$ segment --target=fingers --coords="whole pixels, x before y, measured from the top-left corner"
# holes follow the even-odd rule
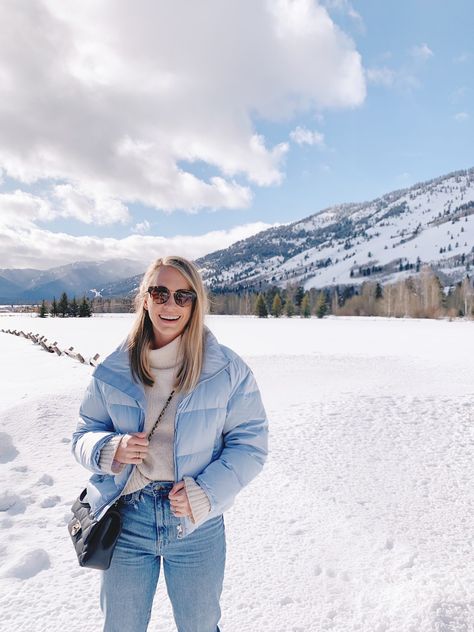
[[[169,493],[169,497],[171,510],[173,514],[177,517],[183,517],[192,515],[191,509],[187,495],[185,487],[184,480],[174,484],[172,489]]]
[[[137,465],[141,464],[146,457],[148,452],[148,447],[149,441],[146,439],[146,433],[136,433],[139,435],[145,435],[145,436],[125,435],[121,441],[114,458],[121,463]]]
[[[180,481],[180,482],[175,483],[169,494],[170,496],[176,494],[185,487],[185,485],[184,481]]]
[[[140,437],[136,435],[130,435],[130,437],[127,442],[127,445],[142,446],[147,446],[149,445],[149,441],[146,437],[146,433],[139,433],[145,435],[142,437]]]

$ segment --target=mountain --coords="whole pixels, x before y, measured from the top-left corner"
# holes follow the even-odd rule
[[[0,269],[0,303],[27,303],[36,302],[42,299],[50,300],[54,297],[59,298],[62,292],[66,292],[71,298],[74,294],[78,297],[85,295],[91,297],[101,293],[103,286],[143,271],[143,265],[135,261],[124,259],[116,259],[107,261],[89,262],[78,262],[45,270],[25,269]]]
[[[293,223],[269,229],[197,260],[207,285],[216,290],[249,288],[257,289],[271,283],[283,287],[288,282],[295,282],[307,288],[344,284],[360,283],[370,278],[384,283],[394,281],[401,275],[414,274],[422,264],[430,264],[446,283],[460,280],[474,263],[474,167],[418,184],[406,189],[394,191],[369,202],[336,205]]]
[[[398,277],[416,273],[424,263],[434,268],[445,285],[461,280],[474,264],[474,168],[453,173],[400,190],[394,191],[369,202],[341,204],[325,209],[296,222],[272,228],[240,241],[226,249],[214,252],[196,261],[206,283],[213,290],[259,289],[272,284],[284,287],[289,281],[309,288],[362,283],[368,279],[385,283],[395,281]],[[60,296],[64,290],[70,295],[114,297],[135,295],[144,270],[144,265],[127,259],[95,262],[78,262],[44,271],[29,269],[0,269],[0,303],[27,303]]]

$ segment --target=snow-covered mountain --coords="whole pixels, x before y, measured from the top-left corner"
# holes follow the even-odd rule
[[[413,274],[424,263],[432,265],[446,282],[461,279],[474,260],[474,168],[454,173],[387,194],[370,202],[345,204],[328,208],[297,222],[269,229],[202,258],[197,262],[208,285],[214,288],[262,287],[269,283],[284,286],[289,281],[304,285],[306,289],[340,284],[359,283],[370,278],[384,282],[393,281],[400,275]]]
[[[71,295],[80,296],[84,294],[90,297],[97,295],[105,285],[114,282],[142,271],[143,265],[135,261],[124,259],[114,259],[114,260],[91,262],[78,262],[46,270],[26,269],[0,269],[0,303],[26,303],[43,299],[59,298],[60,294],[64,291]]]
[[[474,168],[453,173],[401,190],[395,191],[369,202],[344,204],[331,207],[296,222],[269,229],[197,260],[206,284],[212,289],[256,289],[272,284],[283,287],[289,282],[297,283],[307,288],[360,283],[368,279],[391,282],[404,275],[413,274],[424,264],[429,264],[436,270],[443,282],[450,283],[461,279],[474,263]],[[0,270],[0,303],[39,301],[43,298],[50,299],[64,291],[70,294],[108,297],[134,295],[144,272],[143,264],[127,260],[111,260],[99,262],[78,262],[45,271],[26,269]]]

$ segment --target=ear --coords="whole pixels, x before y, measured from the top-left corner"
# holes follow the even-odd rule
[[[144,310],[148,310],[148,307],[147,298],[144,299],[143,308]]]

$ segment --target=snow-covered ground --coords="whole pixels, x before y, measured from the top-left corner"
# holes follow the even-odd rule
[[[474,632],[473,513],[474,416],[472,411],[474,388],[474,322],[334,318],[262,320],[237,317],[210,317],[207,323],[220,340],[243,355],[257,377],[271,422],[270,457],[261,475],[240,494],[233,508],[225,514],[228,549],[227,566],[222,603],[222,632],[349,632]],[[66,528],[70,505],[88,475],[70,455],[70,437],[76,422],[78,406],[93,369],[67,357],[48,354],[28,340],[0,333],[2,393],[0,406],[0,630],[7,632],[77,632],[102,630],[98,599],[99,572],[79,569]],[[74,346],[83,356],[106,355],[128,333],[131,316],[105,316],[84,320],[38,319],[14,314],[0,317],[0,328],[14,328],[43,334],[63,347]],[[169,632],[175,629],[164,583],[160,577],[150,631]]]

